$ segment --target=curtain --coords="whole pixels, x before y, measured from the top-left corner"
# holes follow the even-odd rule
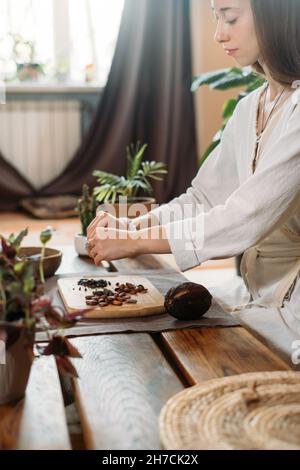
[[[76,154],[61,175],[41,190],[37,195],[79,194],[83,182],[93,186],[97,183],[91,173],[96,169],[124,174],[126,166],[126,147],[129,143],[139,141],[148,143],[146,159],[165,162],[169,170],[164,182],[155,184],[155,195],[159,203],[166,202],[183,192],[197,172],[197,161],[196,138],[193,98],[190,91],[191,79],[191,68],[190,7],[188,0],[126,0],[115,54],[107,84],[90,130]],[[19,188],[30,196],[30,187],[21,178]],[[0,195],[3,191],[2,164],[0,160]],[[15,201],[21,190],[16,188],[17,193],[10,192],[10,198]],[[13,171],[15,185],[17,176]]]
[[[14,168],[4,159],[0,156],[0,211],[13,210],[17,209],[19,201],[23,198],[28,196],[34,193],[34,189],[30,183]]]

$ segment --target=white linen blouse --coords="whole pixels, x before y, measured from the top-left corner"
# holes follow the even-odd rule
[[[290,317],[290,327],[300,335],[300,184],[300,89],[292,91],[270,122],[262,140],[258,155],[256,169],[253,174],[253,162],[256,147],[258,106],[266,85],[264,85],[240,101],[223,134],[221,143],[205,161],[186,193],[153,211],[165,227],[171,248],[179,267],[184,271],[196,266],[210,259],[228,258],[244,253],[242,264],[242,276],[247,289],[243,294],[223,297],[223,306],[232,312],[239,312],[246,308],[260,307],[280,309],[288,303],[292,313]],[[183,216],[178,207],[183,210],[187,207],[191,216]],[[297,292],[297,300],[292,296]],[[222,294],[218,297],[222,303]]]

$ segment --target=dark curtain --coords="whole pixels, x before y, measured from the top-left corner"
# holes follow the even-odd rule
[[[14,168],[4,159],[0,156],[0,211],[15,210],[18,206],[19,201],[23,198],[28,196],[34,193],[34,189],[30,183]]]
[[[157,160],[167,164],[168,174],[164,182],[155,184],[155,196],[160,203],[165,202],[185,191],[197,171],[196,137],[193,98],[190,91],[191,79],[191,68],[190,7],[189,0],[126,0],[116,49],[107,85],[92,125],[81,146],[62,174],[40,191],[37,195],[78,194],[84,182],[94,187],[96,181],[92,174],[93,170],[99,169],[120,174],[125,172],[126,164],[126,146],[131,142],[139,141],[148,143],[148,149],[145,156],[147,160]],[[3,161],[0,161],[0,195],[7,194],[10,201],[16,201],[21,196],[34,194],[31,186],[13,170],[6,164],[5,184],[2,177]]]

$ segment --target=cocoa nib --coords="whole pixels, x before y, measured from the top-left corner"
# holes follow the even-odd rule
[[[83,278],[78,281],[78,285],[83,287],[92,289],[103,288],[107,287],[108,283],[106,280],[100,279],[94,280],[96,279],[89,279]]]
[[[115,286],[114,291],[104,286],[106,282],[105,280],[100,280],[96,282],[94,279],[81,279],[78,284],[89,286],[90,289],[97,289],[92,291],[92,296],[91,294],[85,295],[85,301],[87,306],[95,306],[106,307],[109,305],[118,306],[120,307],[125,304],[135,304],[138,302],[137,299],[132,299],[130,295],[138,295],[147,293],[149,291],[142,285],[136,285],[132,283],[128,282],[121,284],[116,282],[116,288]],[[107,285],[111,285],[110,281]],[[102,289],[100,290],[100,286]]]
[[[170,289],[165,296],[165,301],[164,305],[167,312],[168,313],[179,320],[184,321],[196,320],[200,318],[208,311],[211,306],[212,301],[212,297],[209,291],[204,286],[190,282],[187,282]]]

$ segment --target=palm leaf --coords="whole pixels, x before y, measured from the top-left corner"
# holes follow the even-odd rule
[[[222,114],[223,118],[223,119],[228,120],[232,115],[238,103],[238,100],[236,99],[230,99],[226,101],[224,105]]]
[[[248,94],[260,87],[264,84],[266,80],[262,77],[254,77],[252,81],[249,84],[247,88],[246,93]]]
[[[221,90],[225,90],[237,87],[246,87],[245,91],[238,94],[238,96],[225,102],[222,110],[223,122],[221,130],[216,135],[202,157],[200,163],[201,166],[203,163],[210,154],[219,144],[221,140],[223,132],[228,121],[233,114],[238,103],[242,99],[265,83],[265,79],[248,67],[242,68],[233,67],[233,68],[224,69],[208,73],[195,78],[192,87],[192,91],[196,91],[201,85],[209,85],[211,89]]]
[[[127,177],[119,176],[106,172],[96,170],[92,173],[97,179],[99,186],[94,188],[94,195],[97,203],[112,202],[112,203],[116,202],[118,196],[135,197],[140,190],[150,194],[152,193],[152,187],[148,179],[159,181],[163,180],[163,175],[167,174],[166,166],[160,162],[143,162],[142,160],[148,144],[141,145],[139,141],[137,144],[130,144],[127,148],[127,160],[128,164],[127,169]]]
[[[141,167],[142,160],[146,149],[147,149],[148,144],[144,144],[141,148],[139,141],[136,145],[132,144],[131,145],[127,147],[127,165],[128,163],[127,172],[127,178],[130,179],[134,178],[137,174],[139,170]]]
[[[164,163],[151,161],[151,162],[147,161],[142,163],[142,167],[138,174],[145,178],[149,178],[158,177],[158,175],[168,174],[167,173],[166,167]]]
[[[233,88],[241,87],[243,86],[247,86],[249,82],[249,77],[232,75],[228,75],[230,76],[225,77],[214,83],[211,87],[212,89],[219,90],[227,90]]]
[[[214,150],[220,144],[221,140],[217,140],[213,142],[212,142],[207,149],[203,155],[200,162],[200,166],[202,166],[204,162],[205,162],[208,157]]]
[[[226,68],[226,69],[216,71],[203,74],[199,76],[194,78],[191,88],[191,91],[194,92],[200,87],[204,85],[211,85],[225,76],[226,76],[230,69]]]
[[[95,170],[93,173],[93,177],[94,175],[97,179],[97,182],[101,185],[117,185],[120,183],[120,179],[121,179],[119,176],[106,172]]]

